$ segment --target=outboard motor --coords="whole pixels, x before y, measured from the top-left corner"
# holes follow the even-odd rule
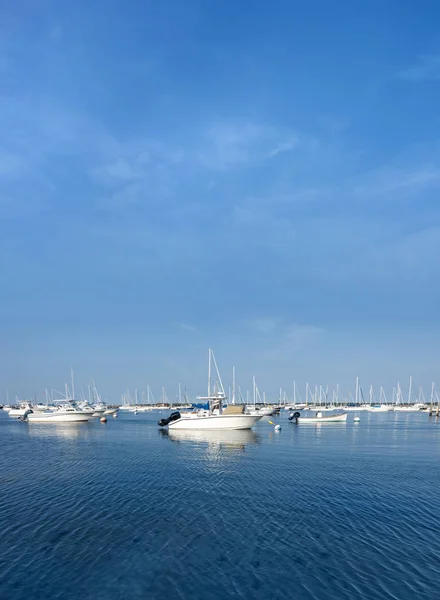
[[[290,413],[289,420],[297,422],[297,419],[301,416],[299,412]]]
[[[176,411],[177,412],[172,412],[168,418],[163,418],[158,421],[158,425],[161,427],[165,427],[166,426],[171,422],[177,420],[181,418],[180,412]]]
[[[23,421],[27,421],[27,418],[28,414],[34,413],[32,412],[34,411],[30,409],[26,411],[22,416],[18,417],[18,420]]]

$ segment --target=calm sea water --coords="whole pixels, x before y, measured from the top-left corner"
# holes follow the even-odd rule
[[[0,411],[0,596],[2,600],[41,599],[223,599],[228,598],[255,599],[338,600],[342,599],[437,600],[440,596],[440,423],[421,414],[361,414],[361,423],[334,424],[302,426],[287,422],[287,413],[277,418],[283,429],[277,434],[268,422],[260,422],[253,432],[214,433],[196,436],[163,435],[155,424],[160,415],[123,415],[104,424],[42,425],[21,423]]]

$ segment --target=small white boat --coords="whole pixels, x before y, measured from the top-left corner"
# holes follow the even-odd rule
[[[266,416],[272,416],[276,414],[276,410],[274,408],[270,407],[269,407],[247,406],[246,409],[245,413],[250,415],[263,417]]]
[[[340,422],[347,422],[347,413],[343,413],[323,416],[322,412],[318,411],[315,416],[309,417],[301,417],[300,412],[291,413],[289,420],[302,424],[323,423],[329,422],[333,423]]]
[[[37,403],[39,404],[34,404],[32,405],[32,409],[34,413],[37,412],[49,411],[56,410],[56,406],[48,404]]]
[[[377,405],[370,405],[368,409],[366,409],[370,412],[386,412],[394,409],[385,404],[379,404]]]
[[[100,417],[104,415],[107,408],[105,404],[101,402],[98,402],[92,406],[93,410],[93,412],[92,416],[95,417]]]
[[[393,409],[396,412],[417,412],[425,410],[429,407],[421,403],[416,403],[418,404],[408,405],[395,405]]]
[[[8,412],[9,416],[14,417],[23,417],[26,413],[30,411],[32,412],[32,407],[29,402],[21,402],[19,406],[10,408]]]
[[[21,418],[31,423],[47,423],[51,422],[58,423],[87,422],[92,416],[90,412],[82,411],[74,402],[68,402],[61,404],[54,410],[33,412],[29,412]]]

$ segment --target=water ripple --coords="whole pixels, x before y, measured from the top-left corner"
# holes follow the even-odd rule
[[[123,416],[104,425],[97,422],[79,426],[27,425],[0,415],[0,446],[2,462],[0,477],[0,597],[15,600],[33,597],[72,599],[172,598],[197,600],[233,598],[248,599],[349,600],[435,600],[440,579],[440,539],[437,519],[440,512],[438,457],[440,452],[440,428],[425,416],[364,415],[358,427],[349,422],[344,426],[300,427],[283,420],[281,433],[277,434],[267,422],[260,422],[254,432],[179,434],[158,433],[155,415]]]

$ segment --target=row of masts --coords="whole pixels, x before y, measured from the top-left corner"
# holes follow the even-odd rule
[[[409,406],[416,404],[427,405],[426,398],[421,385],[416,389],[411,375],[406,398],[399,381],[392,389],[392,396],[388,399],[383,387],[379,387],[379,393],[377,397],[371,384],[366,398],[357,376],[355,386],[355,397],[350,391],[344,396],[341,392],[339,384],[330,391],[328,386],[305,384],[305,397],[303,401],[297,382],[293,381],[293,396],[289,398],[287,392],[280,387],[277,401],[267,401],[266,392],[260,392],[254,375],[252,379],[252,396],[248,388],[243,394],[240,386],[236,386],[236,369],[232,367],[232,389],[230,385],[227,397],[214,354],[210,348],[208,366],[208,393],[206,397],[197,396],[198,401],[225,400],[229,398],[232,404],[245,404],[249,405],[274,404],[281,406],[291,405],[296,406],[304,404],[308,406],[366,406],[381,405],[392,406],[396,405]],[[156,401],[149,383],[145,392],[136,390],[133,395],[128,389],[121,397],[122,405],[160,405],[164,406],[187,405],[195,403],[188,396],[186,388],[179,383],[176,398],[170,401],[164,387],[162,387],[160,401]],[[75,399],[75,385],[72,369],[70,389],[66,382],[64,393],[54,389],[45,390],[46,404],[53,403],[60,399],[71,400]],[[101,397],[93,380],[87,388],[87,395],[81,387],[79,395],[80,399],[91,404],[101,401]],[[433,382],[429,402],[431,406],[440,404],[439,395]],[[6,389],[6,400],[9,405],[9,395]],[[215,378],[213,383],[213,370],[214,366]]]
[[[226,396],[222,381],[215,362],[215,358],[211,356],[217,373],[217,380],[213,383],[211,368],[211,362],[209,368],[207,396],[197,396],[196,401],[207,401],[221,397],[224,399],[229,398],[232,404],[258,405],[263,404],[276,404],[280,406],[293,405],[329,406],[394,405],[410,406],[416,404],[440,404],[439,395],[433,382],[430,397],[428,402],[422,387],[415,388],[412,377],[410,377],[408,390],[405,394],[399,381],[392,389],[392,395],[388,398],[383,386],[380,386],[377,395],[373,385],[369,385],[369,390],[366,396],[358,378],[356,380],[354,397],[350,389],[346,395],[342,394],[338,383],[334,389],[330,390],[328,385],[311,385],[306,381],[303,397],[295,380],[293,384],[293,394],[289,397],[286,391],[280,388],[277,400],[268,400],[265,392],[260,392],[254,375],[252,379],[252,390],[247,389],[243,392],[241,387],[236,385],[236,372],[234,366],[232,372],[232,383]],[[130,405],[185,405],[194,403],[189,396],[185,387],[183,391],[180,382],[175,400],[170,400],[163,386],[161,390],[160,399],[157,403],[149,384],[146,391],[128,390],[122,395],[122,403]]]
[[[414,392],[413,378],[410,376],[408,391],[406,398],[399,381],[392,389],[392,397],[388,399],[384,389],[381,385],[377,397],[372,384],[369,387],[369,391],[366,397],[360,384],[359,378],[356,378],[355,393],[355,397],[349,389],[347,396],[341,395],[339,383],[334,389],[330,391],[328,385],[325,388],[321,385],[310,386],[308,382],[305,385],[305,400],[303,401],[295,381],[293,384],[292,404],[331,405],[337,406],[348,405],[401,405],[426,404],[427,402],[422,386],[418,387],[417,393]],[[437,404],[440,400],[433,381],[431,388],[430,402]],[[287,397],[286,392],[280,389],[279,400],[281,404],[289,404],[290,400]]]
[[[78,396],[76,396],[73,370],[71,370],[71,378],[70,385],[66,382],[64,386],[64,392],[53,388],[50,389],[46,388],[44,394],[45,398],[45,402],[47,405],[56,403],[56,402],[80,400],[91,405],[97,403],[102,402],[101,396],[97,388],[94,380],[92,380],[90,385],[87,386],[87,394],[81,386]],[[9,405],[10,401],[8,388],[6,391],[6,404]],[[17,404],[23,400],[20,400],[18,395],[15,395],[15,401]],[[34,402],[37,402],[37,393],[34,396]]]

